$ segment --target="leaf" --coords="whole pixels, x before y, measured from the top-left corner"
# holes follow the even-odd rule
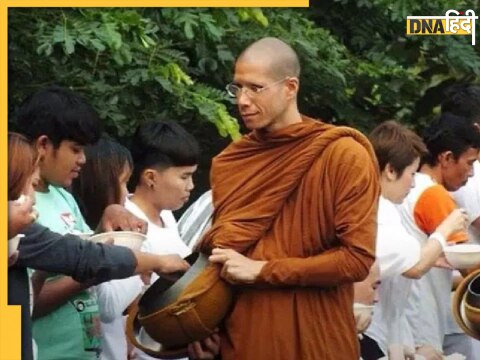
[[[124,65],[124,59],[121,53],[119,52],[114,52],[112,55],[112,57],[116,64],[122,66]]]
[[[126,46],[124,46],[120,48],[120,52],[125,64],[130,64],[132,61],[132,55],[130,49]]]
[[[90,40],[90,44],[98,51],[102,52],[105,51],[106,47],[105,46],[99,39],[94,38]]]
[[[184,31],[186,38],[191,40],[192,39],[194,38],[193,28],[192,28],[193,26],[191,22],[185,22],[184,27]]]
[[[217,55],[220,61],[225,62],[233,62],[235,59],[231,51],[224,45],[218,45],[217,48]]]
[[[110,105],[114,105],[118,104],[119,97],[117,96],[119,95],[115,95],[113,96],[112,96],[108,102]]]
[[[219,28],[210,22],[206,22],[205,25],[209,35],[214,39],[216,40],[220,40],[221,39],[223,35],[223,31]]]
[[[141,40],[143,46],[148,49],[150,46],[150,45],[143,36],[140,36],[140,40]]]
[[[52,38],[54,43],[62,43],[64,40],[65,36],[64,29],[63,25],[56,25],[54,29],[52,34]]]
[[[214,59],[210,58],[203,58],[199,61],[198,65],[200,69],[202,69],[203,72],[213,72],[217,70],[218,66],[218,64]]]
[[[108,44],[110,48],[117,50],[122,46],[122,40],[121,35],[117,32],[116,28],[116,24],[112,23],[104,23],[101,28],[102,30],[102,34],[106,43]]]
[[[186,38],[190,40],[194,38],[194,33],[193,29],[198,26],[198,21],[197,23],[198,16],[192,12],[190,11],[183,11],[177,15],[175,18],[174,24],[179,25],[183,25],[183,31],[186,37]]]
[[[160,76],[155,76],[154,79],[161,85],[164,90],[170,93],[173,93],[173,89],[172,85],[169,80],[166,79]]]
[[[253,8],[252,10],[251,8],[251,14],[253,18],[254,19],[260,24],[265,27],[267,27],[269,23],[267,18],[264,15],[261,9],[257,8]]]
[[[38,55],[41,55],[42,53],[47,56],[51,55],[53,48],[51,44],[46,42],[38,46],[36,51]]]
[[[65,52],[69,55],[74,53],[75,49],[75,44],[74,39],[70,36],[68,32],[65,32],[65,37],[64,44]]]
[[[239,8],[238,10],[237,8],[237,13],[240,19],[240,21],[244,22],[250,19],[250,15],[247,9],[243,8]]]

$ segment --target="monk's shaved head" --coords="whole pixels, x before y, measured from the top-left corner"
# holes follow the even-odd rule
[[[269,65],[269,71],[272,78],[277,79],[288,77],[299,77],[300,73],[300,63],[297,55],[290,45],[277,38],[271,37],[266,37],[255,42],[248,46],[240,55],[237,60],[237,62],[243,61],[252,62],[261,62]]]

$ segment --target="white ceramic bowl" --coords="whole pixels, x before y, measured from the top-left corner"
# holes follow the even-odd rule
[[[8,240],[8,256],[10,257],[18,248],[19,243],[20,239],[24,237],[26,235],[22,234],[19,234],[14,237]]]
[[[114,239],[114,245],[123,246],[127,247],[133,250],[140,250],[143,242],[147,238],[146,235],[137,232],[127,231],[114,231],[110,232],[107,232],[94,235],[88,238],[92,241],[104,243],[109,239]]]
[[[94,234],[93,232],[87,232],[83,233],[75,230],[71,232],[71,234],[81,238],[81,239],[85,240],[89,240]]]
[[[374,310],[375,305],[368,305],[360,303],[354,302],[353,307],[355,313],[363,313],[367,315],[372,315]]]
[[[447,246],[444,251],[447,260],[454,268],[459,269],[465,269],[475,267],[480,265],[480,245],[476,244],[458,244],[460,245]]]

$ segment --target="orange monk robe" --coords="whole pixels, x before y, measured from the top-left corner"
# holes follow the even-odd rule
[[[233,248],[256,260],[268,260],[255,285],[237,286],[233,310],[226,320],[221,352],[223,360],[280,359],[291,360],[352,360],[360,358],[353,314],[353,283],[365,278],[374,260],[377,203],[379,194],[378,171],[371,146],[361,134],[352,129],[335,127],[305,118],[302,123],[293,125],[272,134],[250,134],[230,146],[215,159],[212,168],[212,186],[216,213],[212,229],[203,240],[203,250],[217,246]]]

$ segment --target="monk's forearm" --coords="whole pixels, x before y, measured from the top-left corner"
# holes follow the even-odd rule
[[[370,268],[374,261],[374,256],[359,249],[344,247],[340,247],[318,255],[306,258],[289,258],[270,260],[263,266],[262,270],[256,280],[255,284],[278,286],[309,286],[328,287],[340,285],[346,283],[351,283],[363,280],[368,274]]]

